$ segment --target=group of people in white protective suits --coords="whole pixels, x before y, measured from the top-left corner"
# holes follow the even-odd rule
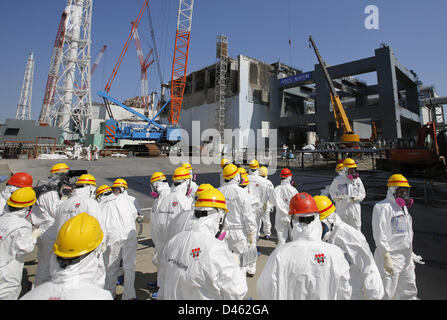
[[[32,290],[20,299],[113,299],[122,268],[124,288],[123,299],[135,299],[135,266],[137,243],[135,223],[145,217],[150,219],[150,235],[156,248],[152,261],[157,268],[157,279],[147,285],[156,290],[150,297],[155,300],[244,299],[247,293],[247,278],[256,275],[257,243],[262,232],[266,240],[272,239],[270,214],[276,210],[274,225],[277,236],[277,246],[270,255],[257,281],[257,294],[260,299],[322,299],[417,299],[415,276],[415,263],[425,263],[413,251],[412,220],[408,210],[412,203],[409,180],[398,173],[389,178],[386,199],[374,205],[372,223],[376,248],[373,255],[361,230],[361,203],[366,194],[354,160],[349,158],[337,164],[338,175],[327,189],[327,194],[313,196],[295,189],[292,171],[285,167],[280,173],[281,183],[275,187],[268,179],[268,170],[255,160],[250,161],[248,171],[226,159],[221,162],[222,172],[221,185],[217,188],[205,183],[198,186],[192,165],[186,163],[174,170],[171,186],[163,172],[153,173],[150,180],[150,195],[155,199],[152,208],[147,214],[141,213],[136,199],[127,194],[127,181],[118,178],[111,187],[104,185],[97,188],[95,178],[89,174],[79,176],[74,187],[64,182],[69,168],[64,164],[57,164],[52,168],[49,180],[58,187],[37,196],[32,187],[32,177],[25,173],[13,174],[1,196],[3,210],[0,219],[0,299],[17,299],[20,293],[24,256],[38,246],[38,266]]]
[[[32,252],[37,245],[37,267],[32,289],[19,299],[24,300],[106,299],[111,301],[116,295],[116,286],[122,269],[124,276],[124,290],[122,298],[128,300],[137,298],[134,283],[137,246],[136,222],[140,210],[136,199],[127,193],[127,182],[123,179],[116,179],[112,186],[103,185],[97,188],[95,177],[87,172],[75,178],[70,174],[71,170],[64,162],[52,166],[49,178],[38,182],[34,188],[32,176],[27,173],[16,173],[7,181],[7,186],[1,195],[2,201],[0,220],[0,300],[17,300],[22,292],[21,284],[25,255]]]

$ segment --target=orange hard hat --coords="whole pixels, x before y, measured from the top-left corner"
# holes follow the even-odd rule
[[[7,184],[18,187],[22,188],[25,187],[32,187],[33,181],[33,179],[31,175],[27,173],[21,172],[17,173],[16,173],[12,176],[11,176],[7,182]]]
[[[292,172],[287,168],[285,168],[281,170],[280,177],[282,178],[286,178],[292,176]]]
[[[298,193],[290,200],[289,211],[289,215],[306,214],[315,213],[319,213],[319,211],[315,201],[313,197],[307,193],[303,192],[304,193]]]

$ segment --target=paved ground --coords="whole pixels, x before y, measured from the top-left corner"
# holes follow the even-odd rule
[[[424,205],[423,197],[418,196],[416,203],[410,210],[414,221],[414,251],[426,260],[426,265],[417,265],[416,273],[420,299],[447,299],[447,234],[445,226],[447,222],[447,206],[435,208]],[[171,164],[167,158],[155,158],[147,159],[143,158],[125,159],[105,158],[95,162],[64,160],[72,169],[85,169],[96,177],[98,185],[105,184],[110,184],[117,178],[125,178],[129,185],[129,193],[137,197],[142,208],[148,208],[152,206],[153,200],[149,195],[149,179],[153,172],[162,170],[170,178],[176,166]],[[136,283],[137,295],[139,299],[148,299],[150,291],[146,287],[147,282],[156,280],[156,270],[151,261],[154,251],[153,245],[149,231],[149,222],[144,222],[142,226],[142,232],[138,240],[138,247],[136,271]],[[373,204],[382,199],[386,189],[385,185],[389,174],[378,172],[362,172],[361,176],[367,190],[367,197],[362,204],[362,231],[365,235],[373,252],[375,248],[372,236],[371,221]],[[61,161],[54,160],[0,160],[0,175],[23,171],[29,172],[37,180],[48,176],[51,166]],[[299,190],[307,192],[314,196],[322,189],[331,182],[335,174],[329,171],[303,171],[299,169],[294,172],[294,179],[297,183]],[[253,278],[247,278],[248,288],[247,296],[257,299],[256,288],[256,282],[267,260],[270,253],[274,250],[276,237],[273,241],[259,240],[258,245],[262,254],[257,260],[257,275]],[[196,169],[198,183],[211,183],[215,188],[219,186],[220,165],[199,165]],[[27,291],[34,280],[34,274],[37,264],[35,251],[26,258],[24,285],[23,292]],[[418,185],[413,192],[418,195],[422,194],[423,181],[417,179],[409,181]],[[279,174],[270,177],[275,186],[280,183]],[[447,199],[447,194],[441,193],[442,199]],[[118,286],[118,293],[122,292],[122,287]],[[5,183],[1,183],[0,190],[4,188]],[[137,225],[138,231],[141,226]]]

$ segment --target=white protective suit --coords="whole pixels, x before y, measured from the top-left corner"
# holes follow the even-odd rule
[[[100,151],[98,146],[96,146],[94,150],[94,154],[93,159],[95,161],[99,159],[99,151]]]
[[[194,217],[195,221],[192,231],[184,231],[174,236],[165,247],[161,255],[162,270],[165,275],[162,287],[160,285],[159,299],[170,300],[242,300],[248,290],[245,275],[241,270],[233,255],[224,242],[214,238],[219,228],[219,224],[224,215],[223,213],[215,213],[199,219]]]
[[[86,160],[91,161],[91,146],[89,145],[86,150],[87,152],[86,156]]]
[[[186,195],[188,184],[186,180],[179,186],[172,186],[170,192],[166,193],[161,190],[157,191],[160,195],[152,209],[151,222],[151,228],[150,230],[153,243],[155,247],[156,253],[153,259],[153,263],[157,266],[158,271],[157,276],[157,280],[158,286],[161,286],[163,280],[159,265],[159,255],[162,251],[164,247],[174,235],[171,230],[177,230],[170,225],[177,215],[179,215],[191,210],[192,202],[191,204],[191,199],[187,198]]]
[[[335,201],[338,215],[342,220],[361,232],[361,207],[360,202],[362,202],[366,196],[365,189],[361,179],[358,178],[351,180],[346,177],[347,172],[346,168],[342,170],[344,174],[339,175],[334,179],[329,188],[330,197]]]
[[[264,208],[263,209],[261,216],[261,220],[258,226],[258,235],[260,234],[261,230],[261,222],[262,222],[264,235],[270,237],[271,235],[271,228],[272,226],[270,216],[274,206],[271,200],[272,200],[274,190],[274,186],[272,182],[266,177],[263,177],[264,181],[265,181],[268,198],[268,200]]]
[[[239,182],[236,178],[224,183],[225,184],[218,189],[225,196],[226,204],[228,211],[226,219],[227,232],[225,239],[230,250],[237,255],[238,255],[240,260],[243,253],[248,247],[248,236],[254,238],[254,243],[256,240],[256,235],[257,227],[255,217],[252,211],[251,204],[247,197],[247,192],[239,186]],[[245,266],[241,270],[246,271]]]
[[[341,249],[334,245],[321,241],[322,228],[318,214],[314,214],[314,220],[309,224],[294,221],[292,231],[292,241],[276,248],[270,256],[257,282],[257,292],[260,299],[265,300],[350,300],[352,289],[349,283],[349,265],[345,258]]]
[[[255,222],[257,217],[256,212],[260,212],[262,209],[263,205],[259,200],[259,199],[252,194],[250,189],[249,189],[247,185],[246,187],[242,187],[243,191],[247,192],[246,193],[246,196],[250,204],[252,210],[251,211],[255,220]],[[249,264],[246,268],[246,271],[250,274],[254,275],[256,272],[256,259],[253,263]],[[256,246],[256,243],[252,244]],[[259,231],[259,225],[258,227],[257,231],[258,229]],[[256,238],[256,242],[257,240],[259,238]],[[259,237],[259,233],[257,236]]]
[[[261,224],[261,219],[267,207],[269,200],[269,196],[270,196],[267,183],[265,179],[259,175],[258,169],[254,171],[250,170],[250,174],[248,175],[249,183],[248,188],[251,194],[257,199],[260,204],[259,208],[254,208],[255,217],[257,225],[257,230],[256,239],[259,239]]]
[[[331,243],[341,248],[350,266],[350,283],[352,287],[352,300],[381,300],[384,294],[382,279],[368,244],[364,235],[360,232],[344,222],[337,216],[336,211],[322,221],[329,226],[329,231],[326,235],[327,238],[326,242]]]
[[[50,235],[55,242],[59,230],[66,221],[80,213],[87,213],[97,219],[102,229],[104,230],[104,218],[101,213],[101,209],[97,201],[92,198],[95,193],[96,188],[92,185],[88,185],[85,187],[80,189],[76,189],[71,197],[61,202],[56,211],[55,228],[50,228],[55,232]],[[102,260],[99,265],[98,273],[96,279],[99,286],[103,287],[105,283],[105,270],[104,261]]]
[[[281,181],[281,184],[275,188],[271,196],[271,202],[276,208],[275,224],[275,228],[277,232],[278,241],[277,246],[279,246],[287,242],[290,227],[289,204],[294,195],[298,193],[298,191],[295,187],[291,185],[291,177],[287,177]]]
[[[100,246],[92,252],[78,263],[68,266],[64,269],[59,266],[55,254],[51,258],[51,280],[33,289],[22,297],[20,300],[114,300],[110,292],[95,284],[95,279],[99,266],[103,260]]]
[[[376,249],[374,253],[374,257],[382,277],[385,293],[384,300],[397,299],[401,300],[408,299],[417,299],[417,293],[415,267],[413,257],[413,248],[412,244],[413,238],[412,219],[406,207],[400,207],[396,204],[394,194],[396,187],[389,187],[386,199],[376,204],[373,209],[372,226]],[[394,275],[388,274],[384,268],[384,252],[390,252],[392,262],[394,269]]]
[[[135,277],[135,271],[137,247],[137,237],[135,221],[137,216],[136,210],[123,193],[118,196],[112,194],[104,197],[100,200],[101,213],[104,218],[104,230],[106,249],[104,253],[104,259],[106,271],[105,289],[110,291],[114,298],[116,294],[116,284],[120,269],[120,262],[123,261],[124,281],[124,290],[122,300],[128,300],[136,298],[135,285],[134,287]]]
[[[134,197],[129,194],[127,190],[123,190],[122,195],[126,196],[130,202],[135,208],[137,212],[137,216],[138,215],[141,213],[141,208],[140,208],[138,200]]]
[[[7,201],[14,191],[18,190],[20,188],[15,186],[9,185],[7,185],[4,190],[0,193],[0,216],[2,215],[5,210],[7,210],[6,205],[7,207]]]
[[[41,237],[37,241],[37,248],[38,246],[37,257],[38,263],[35,277],[34,286],[37,286],[51,279],[50,270],[50,259],[53,254],[53,247],[55,236],[57,233],[57,227],[55,224],[56,211],[61,201],[60,197],[57,191],[49,191],[38,198],[31,214],[32,223],[40,229],[41,229],[42,233]]]
[[[150,235],[154,243],[155,253],[152,259],[153,264],[158,268],[158,251],[160,250],[156,245],[153,239],[153,235],[156,231],[153,229],[153,225],[152,221],[156,218],[159,212],[159,207],[165,197],[170,193],[171,189],[168,183],[160,181],[156,181],[154,184],[155,190],[158,194],[158,197],[156,198],[150,211],[146,211],[148,212],[142,215],[144,216],[142,217],[149,218],[151,222],[150,225]],[[157,283],[161,278],[161,274],[157,272]]]
[[[6,209],[4,213],[0,218],[0,300],[17,300],[21,292],[21,285],[23,270],[25,256],[32,252],[36,243],[36,239],[32,235],[32,226],[30,222],[25,219],[28,213],[27,208],[18,211],[10,212]]]

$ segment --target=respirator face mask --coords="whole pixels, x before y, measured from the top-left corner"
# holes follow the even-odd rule
[[[347,173],[347,178],[351,180],[356,180],[354,179],[359,178],[359,175],[356,168],[348,168]]]
[[[410,188],[400,187],[398,187],[394,195],[395,197],[396,203],[399,207],[403,207],[406,206],[407,208],[411,207],[414,203],[414,198],[413,200],[410,196]]]

